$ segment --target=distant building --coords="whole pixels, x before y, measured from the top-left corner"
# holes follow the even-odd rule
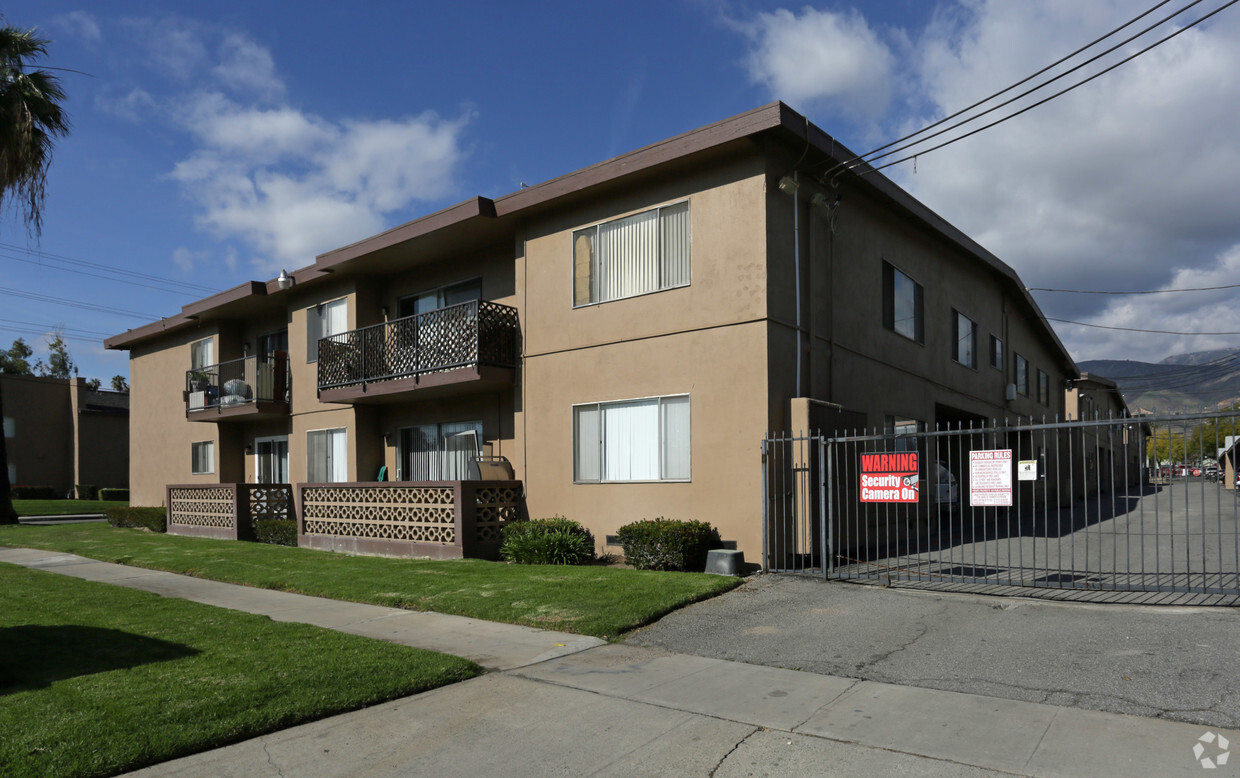
[[[125,393],[89,390],[82,378],[64,379],[6,374],[0,374],[0,387],[4,402],[3,433],[6,439],[9,481],[13,486],[51,486],[59,496],[67,496],[76,485],[89,485],[104,488],[127,488],[129,483],[129,395]]]

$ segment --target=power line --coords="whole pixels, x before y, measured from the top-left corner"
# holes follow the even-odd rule
[[[187,290],[173,289],[146,284],[89,272],[78,269],[57,267],[53,265],[45,265],[41,260],[25,259],[4,254],[0,249],[0,258],[36,265],[49,269],[62,270],[84,276],[121,283],[167,293],[182,295],[191,295],[196,293]]]
[[[1059,319],[1050,317],[1042,317],[1047,321],[1051,321],[1089,327],[1104,329],[1156,334],[1164,334],[1190,336],[1229,336],[1240,335],[1240,331],[1200,332],[1186,332],[1133,328],[1093,324],[1070,320]]]
[[[1163,0],[1141,14],[1093,41],[1013,84],[954,113],[896,140],[833,166],[824,176],[829,176],[841,169],[850,169],[876,153],[918,136],[1026,83],[1092,47],[1138,21],[1171,1]],[[1187,7],[1171,15],[1177,15],[1187,9]],[[1154,26],[1161,24],[1168,19],[1164,19]],[[1052,83],[1048,81],[1040,86]]]
[[[89,330],[79,328],[67,327],[63,325],[55,325],[0,318],[0,323],[5,324],[19,325],[26,327],[42,328],[40,332],[56,331],[73,332],[82,335],[108,337],[113,333]]]
[[[6,243],[0,241],[0,249],[5,249],[22,253],[38,259],[101,270],[109,273],[147,281],[181,287],[194,292],[216,292],[214,288],[190,282],[144,273],[127,270],[110,265],[71,258],[66,256]],[[18,261],[32,261],[19,259],[15,257],[7,256]]]
[[[1033,292],[1043,292],[1125,296],[1126,295],[1146,295],[1185,292],[1213,291],[1240,288],[1240,284],[1228,285],[1205,287],[1136,291],[1114,291],[1092,290],[1059,289],[1053,288],[1026,287],[1026,291]]]
[[[1010,120],[1082,86],[1104,75],[1189,30],[1236,3],[1240,0],[1230,0],[1224,5],[1195,21],[1093,75],[1077,83],[1002,118],[950,140],[886,164],[863,171],[859,175],[868,175],[928,153],[941,149]]]
[[[35,301],[95,311],[103,313],[140,319],[147,321],[160,318],[152,315],[136,313],[129,311],[77,301],[58,298],[1,287],[0,293]]]
[[[0,331],[14,332],[32,335],[42,335],[46,333],[46,330],[41,330],[0,324]],[[62,334],[63,339],[76,342],[103,343],[103,338],[69,334]]]

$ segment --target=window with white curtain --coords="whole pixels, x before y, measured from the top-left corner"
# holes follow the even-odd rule
[[[312,483],[337,483],[347,481],[347,431],[343,428],[333,429],[315,430],[307,432],[307,465],[308,481]]]
[[[343,298],[320,304],[307,309],[307,362],[317,362],[318,356],[318,345],[320,339],[347,332],[347,299]]]
[[[574,406],[574,481],[581,482],[688,481],[691,475],[690,440],[690,400],[688,395],[680,395]]]
[[[191,443],[191,454],[192,458],[191,469],[191,474],[210,474],[214,472],[214,441],[203,441]]]
[[[212,337],[191,343],[191,370],[199,370],[216,364],[214,356],[214,338]]]
[[[574,307],[624,298],[690,284],[690,231],[689,208],[687,200],[573,232],[574,280]]]

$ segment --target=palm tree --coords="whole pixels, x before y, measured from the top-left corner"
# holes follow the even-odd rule
[[[50,165],[54,139],[68,133],[68,117],[61,107],[65,95],[56,78],[42,70],[26,71],[27,60],[45,55],[47,41],[34,36],[34,30],[23,30],[7,25],[0,27],[0,212],[16,198],[28,233],[38,237],[42,229],[42,210],[47,171]],[[17,516],[13,508],[7,466],[7,450],[4,435],[0,431],[0,524],[17,522]],[[0,419],[4,401],[0,396]]]
[[[47,41],[35,36],[35,29],[25,30],[6,25],[0,28],[0,211],[17,200],[27,232],[37,237],[41,234],[44,191],[55,138],[66,135],[69,128],[68,116],[60,105],[66,98],[57,78],[43,70],[27,70],[27,61],[46,55]]]

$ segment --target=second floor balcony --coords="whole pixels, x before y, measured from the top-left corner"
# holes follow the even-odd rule
[[[186,371],[185,387],[186,417],[192,421],[220,422],[288,417],[290,397],[289,363],[286,351],[260,357],[255,355]]]
[[[417,391],[421,397],[460,391],[484,391],[512,385],[519,360],[517,309],[487,301],[471,301],[320,339],[318,351],[318,385],[320,401],[350,403],[397,401],[406,393]]]

